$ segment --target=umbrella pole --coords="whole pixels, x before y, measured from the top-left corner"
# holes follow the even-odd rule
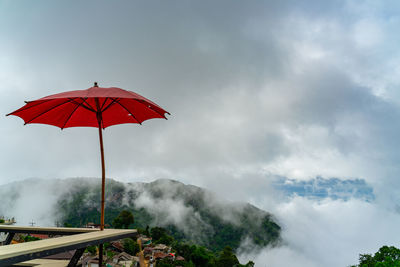
[[[101,154],[102,174],[102,183],[101,202],[101,217],[100,230],[103,231],[104,229],[104,214],[105,194],[105,170],[104,151],[103,144],[102,129],[100,124],[99,126],[99,134],[100,148]],[[99,244],[99,265],[100,267],[102,266],[103,258],[103,244]]]
[[[101,155],[102,175],[102,182],[101,203],[101,215],[100,230],[103,231],[104,229],[104,215],[105,195],[105,168],[104,151],[101,120],[102,121],[101,115],[101,111],[98,98],[95,98],[95,100],[97,108],[97,116],[99,133],[100,149]],[[99,266],[101,267],[103,262],[103,244],[99,244]]]
[[[104,230],[104,213],[105,195],[105,170],[104,151],[103,143],[102,130],[100,126],[99,128],[99,134],[100,148],[101,156],[102,174],[102,183],[101,202],[101,218],[100,229],[103,230]]]

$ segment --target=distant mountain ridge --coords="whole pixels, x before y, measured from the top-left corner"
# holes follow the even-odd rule
[[[375,196],[373,192],[373,188],[363,179],[350,179],[328,178],[318,177],[306,181],[284,178],[277,179],[272,185],[277,189],[285,194],[286,196],[291,197],[295,195],[315,199],[319,199],[330,198],[335,200],[340,199],[346,201],[352,198],[356,198],[370,202],[374,200]]]
[[[123,209],[130,210],[134,214],[135,222],[131,227],[144,228],[148,225],[165,227],[175,239],[203,245],[215,251],[221,250],[228,245],[237,250],[244,240],[248,246],[240,249],[247,250],[277,244],[280,240],[280,227],[275,221],[272,215],[247,203],[232,203],[220,198],[215,194],[202,188],[191,185],[186,185],[178,181],[163,179],[148,183],[124,183],[109,179],[106,183],[106,202],[105,223],[111,225],[113,220]],[[83,226],[90,222],[99,223],[100,184],[98,179],[82,178],[68,179],[68,190],[62,193],[56,205],[56,209],[61,223],[73,226]]]

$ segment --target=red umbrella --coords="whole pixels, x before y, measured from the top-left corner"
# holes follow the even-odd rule
[[[95,82],[94,87],[84,90],[71,91],[52,95],[33,101],[29,101],[21,108],[7,115],[13,115],[21,117],[26,124],[34,123],[54,125],[62,129],[70,127],[95,127],[99,129],[99,136],[101,156],[102,172],[101,226],[102,231],[104,228],[104,203],[105,181],[105,170],[102,129],[113,125],[127,123],[141,123],[146,120],[154,118],[166,118],[164,114],[169,113],[151,101],[140,95],[133,92],[114,87],[108,88],[100,88]]]
[[[164,114],[169,113],[151,101],[140,95],[133,92],[114,87],[106,88],[100,88],[95,82],[94,87],[84,90],[69,91],[44,97],[33,101],[27,101],[25,105],[19,109],[7,115],[13,115],[21,117],[26,124],[34,123],[43,124],[47,124],[59,127],[62,129],[70,127],[94,127],[99,128],[99,134],[102,168],[102,191],[101,214],[101,229],[104,229],[104,193],[105,171],[102,133],[101,129],[117,124],[132,123],[141,123],[146,120],[154,118],[166,118]]]

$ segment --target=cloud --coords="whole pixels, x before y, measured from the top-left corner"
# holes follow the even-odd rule
[[[288,266],[292,265],[305,266],[347,266],[358,263],[358,254],[374,253],[383,245],[397,245],[400,240],[396,234],[397,226],[400,221],[400,214],[391,210],[385,209],[375,203],[370,203],[355,199],[347,201],[327,199],[317,201],[301,197],[294,197],[289,201],[277,205],[272,212],[276,215],[283,228],[283,246],[272,248],[267,248],[254,254],[241,254],[240,259],[244,262],[252,258],[257,265],[266,266]]]
[[[95,6],[89,1],[78,6],[58,5],[40,1],[24,20],[24,26],[18,31],[11,31],[12,22],[17,23],[20,17],[19,13],[7,12],[3,18],[11,27],[3,29],[11,41],[1,45],[10,52],[1,69],[7,69],[10,61],[13,66],[7,77],[16,77],[8,84],[20,93],[4,103],[2,111],[7,113],[18,107],[26,99],[34,99],[57,91],[79,89],[89,87],[95,79],[105,86],[118,86],[134,90],[155,101],[172,113],[168,121],[156,120],[145,122],[143,126],[129,125],[111,127],[105,131],[107,176],[131,180],[178,177],[184,181],[213,180],[220,172],[241,173],[243,169],[305,179],[318,175],[343,177],[360,177],[372,180],[388,167],[385,162],[398,156],[390,145],[400,130],[391,123],[399,110],[392,100],[375,95],[377,88],[365,80],[367,67],[376,68],[372,61],[365,65],[363,59],[371,49],[381,50],[382,42],[372,42],[368,51],[361,47],[348,31],[347,21],[355,32],[361,31],[367,22],[383,33],[381,38],[387,38],[387,32],[396,20],[388,22],[378,14],[339,0],[336,4],[300,3],[294,5],[290,2],[243,5],[239,3],[228,4],[207,2],[201,4],[193,2],[172,6],[157,2],[166,9],[154,8],[156,3],[142,3],[137,7],[119,4],[111,6],[105,2]],[[3,181],[33,176],[48,177],[99,176],[100,170],[96,130],[91,129],[69,129],[62,131],[40,125],[23,127],[17,118],[4,118],[4,136],[8,136],[4,151],[0,156],[4,165]],[[23,7],[9,2],[4,6],[11,11]],[[92,14],[93,20],[87,20],[83,14]],[[71,11],[76,14],[74,21],[69,20]],[[0,87],[3,92],[9,92],[8,85]],[[384,58],[374,57],[380,64]],[[347,11],[353,16],[344,18]],[[378,139],[384,133],[386,138]],[[56,24],[46,23],[57,20]],[[364,157],[373,153],[372,158]]]
[[[204,232],[211,233],[213,232],[212,227],[202,219],[201,215],[190,206],[186,205],[183,199],[174,199],[166,197],[159,199],[152,196],[145,190],[138,198],[135,202],[135,207],[144,208],[154,217],[154,221],[152,222],[152,226],[164,226],[172,225],[181,231],[189,238],[198,242],[206,241],[207,237]]]
[[[3,200],[0,205],[0,213],[7,218],[15,217],[17,225],[28,225],[32,222],[37,226],[54,226],[57,219],[57,213],[56,208],[57,202],[62,193],[68,188],[68,185],[59,180],[49,182],[45,180],[35,179],[27,179],[22,183],[14,182],[0,187],[1,195],[3,196]]]

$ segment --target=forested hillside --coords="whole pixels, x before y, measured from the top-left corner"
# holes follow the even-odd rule
[[[246,240],[246,246],[240,249],[251,250],[257,247],[278,244],[280,237],[280,227],[274,220],[272,215],[249,204],[241,203],[232,203],[218,198],[215,194],[195,186],[187,185],[171,180],[160,180],[150,183],[132,183],[126,184],[112,180],[107,180],[106,193],[106,205],[105,222],[112,227],[112,220],[123,210],[130,210],[133,214],[136,222],[130,227],[141,228],[160,226],[165,227],[176,240],[203,245],[214,251],[221,251],[226,245],[236,249],[241,245],[242,241]],[[73,226],[83,226],[90,222],[99,223],[100,184],[97,179],[78,178],[68,180],[75,185],[62,195],[57,204],[58,214],[62,224]]]

